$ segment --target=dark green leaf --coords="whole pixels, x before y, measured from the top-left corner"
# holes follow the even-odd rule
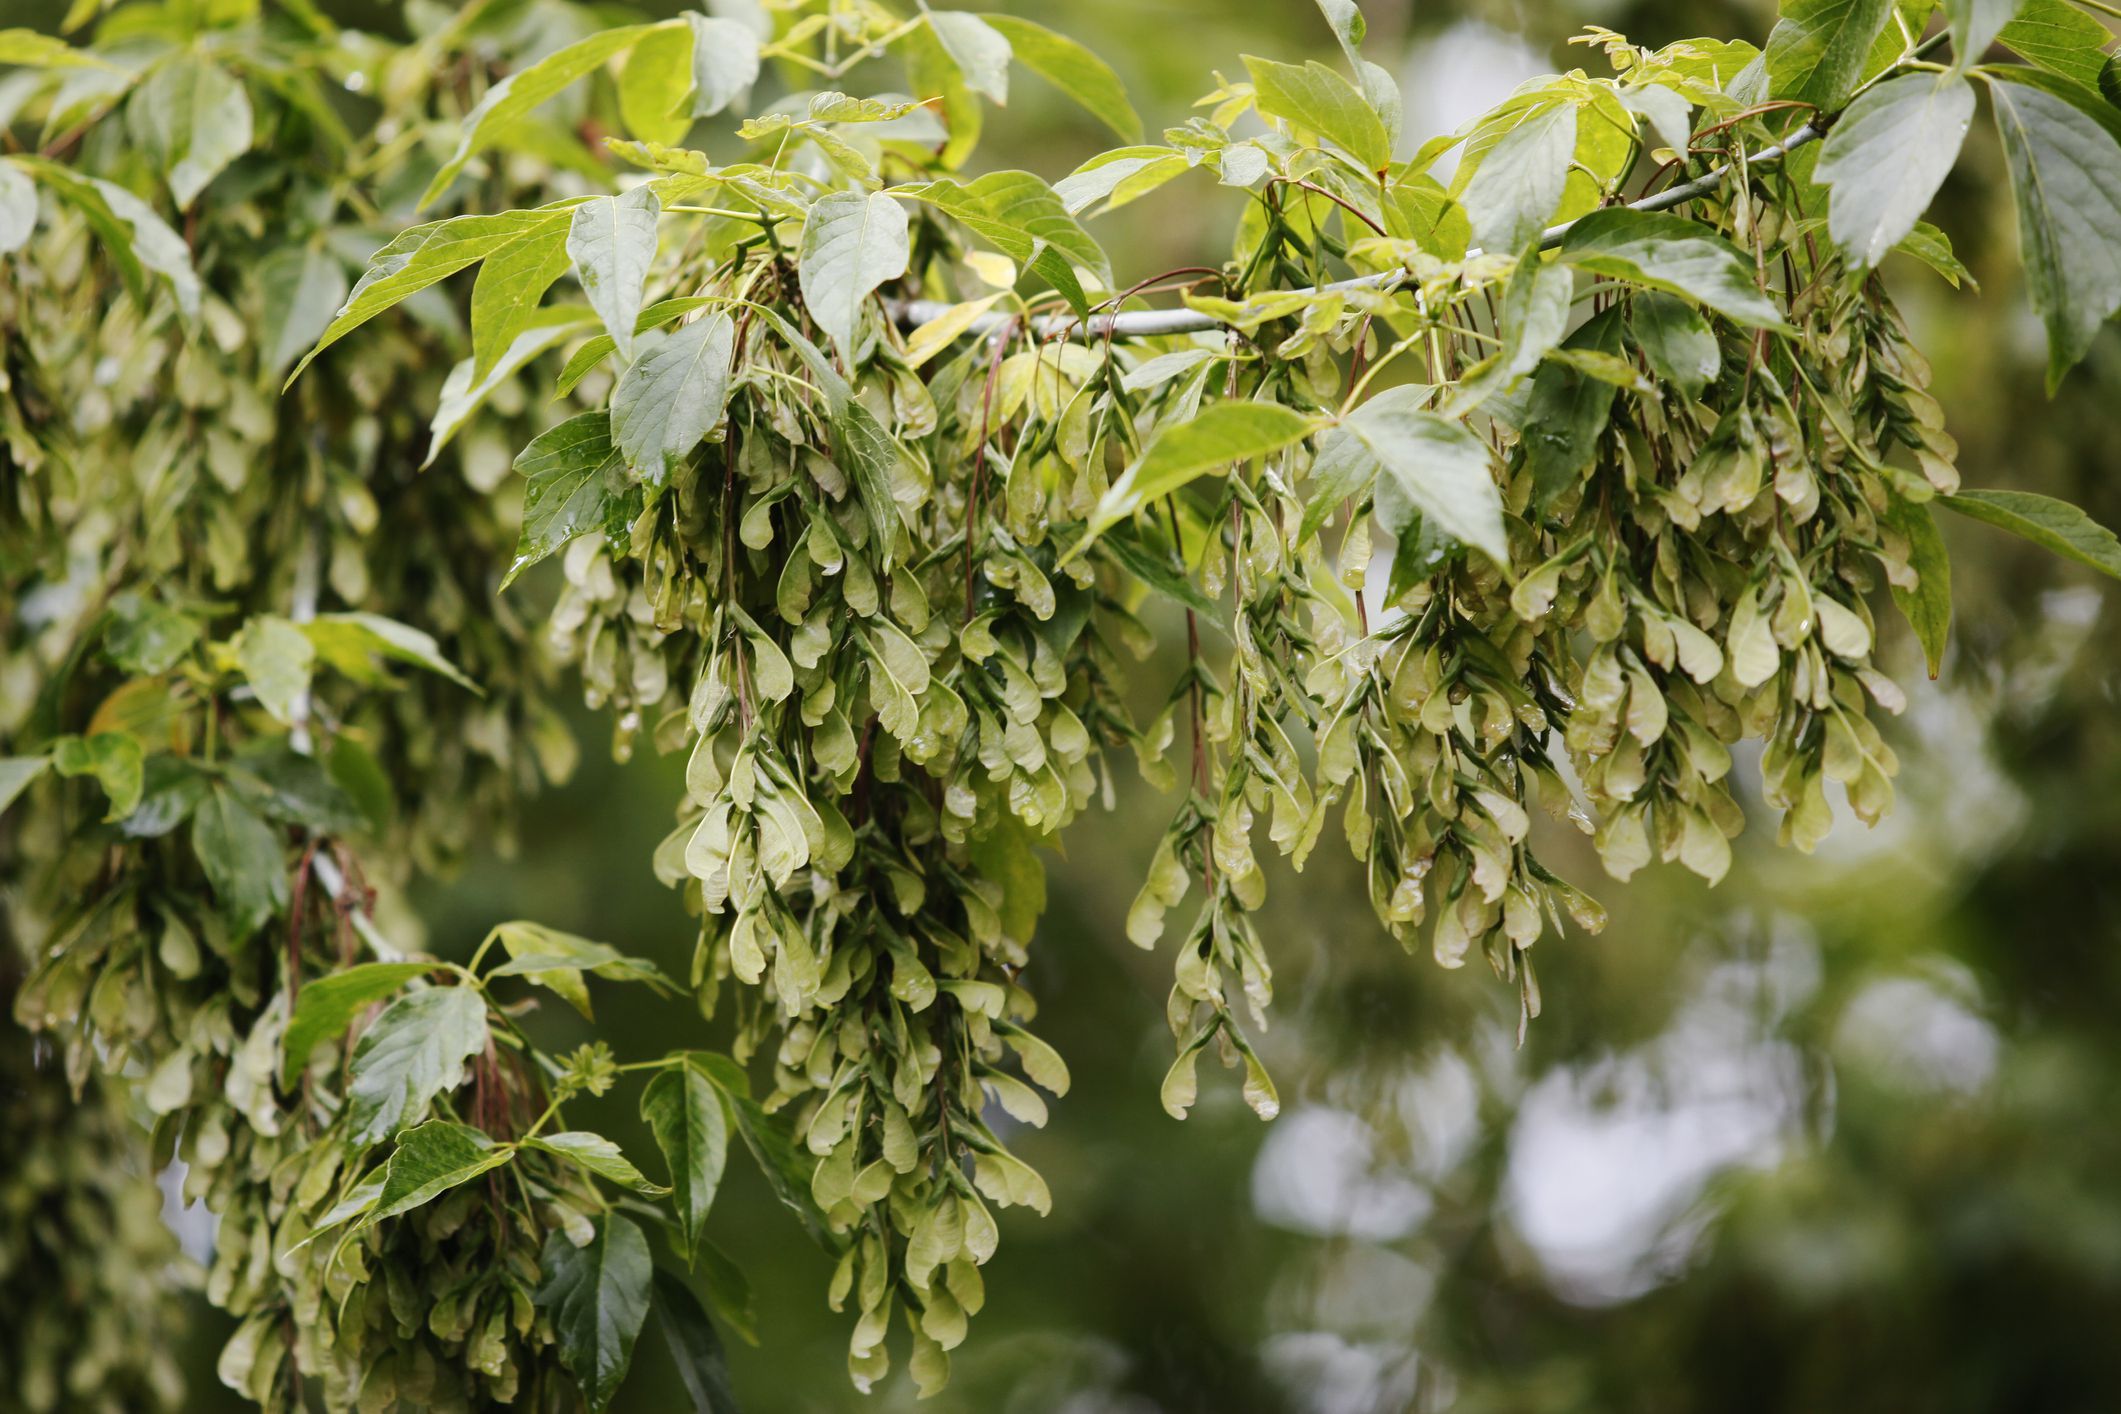
[[[2085,355],[2102,325],[2121,305],[2121,202],[2121,115],[2087,92],[2032,70],[2002,70],[2007,81],[1992,85],[1993,108],[2009,166],[2030,298],[2047,327],[2049,344],[2047,384],[2051,393],[2067,370]]]
[[[126,673],[154,676],[174,667],[190,650],[200,635],[198,622],[157,602],[128,594],[115,599],[103,641],[105,653],[114,664]]]
[[[338,260],[322,249],[308,246],[283,248],[266,257],[257,268],[260,355],[263,369],[272,377],[281,374],[319,338],[349,294],[346,273]]]
[[[1071,559],[1103,530],[1206,473],[1281,449],[1318,429],[1320,422],[1278,404],[1244,401],[1212,403],[1192,419],[1160,427],[1140,456],[1107,491],[1092,514],[1087,535],[1070,552]]]
[[[193,813],[192,845],[231,929],[240,937],[247,937],[288,902],[287,868],[280,834],[254,809],[238,797],[227,785],[216,783]]]
[[[1909,563],[1920,579],[1912,591],[1893,586],[1892,597],[1915,633],[1924,653],[1930,679],[1937,678],[1948,641],[1952,609],[1949,557],[1929,506],[1895,501],[1889,522],[1910,541]]]
[[[4,813],[12,803],[49,765],[48,757],[40,756],[30,757],[9,756],[0,758],[0,813]]]
[[[1781,19],[1771,32],[1764,55],[1772,97],[1807,102],[1829,113],[1842,105],[1865,73],[1874,44],[1880,39],[1893,13],[1893,0],[1782,0]]]
[[[1594,212],[1571,225],[1561,247],[1562,257],[1579,268],[1650,288],[1683,295],[1740,323],[1786,331],[1779,309],[1756,285],[1754,266],[1741,251],[1706,225],[1666,213],[1636,212],[1621,206]]]
[[[726,1162],[728,1123],[720,1093],[696,1066],[680,1065],[657,1073],[643,1090],[639,1107],[669,1166],[675,1214],[685,1250],[690,1252],[696,1245],[719,1186]]]
[[[1533,479],[1533,504],[1543,511],[1593,464],[1600,436],[1607,425],[1617,390],[1613,384],[1564,363],[1548,362],[1540,368],[1533,382],[1528,414],[1519,433]],[[1620,311],[1610,308],[1584,324],[1566,340],[1566,349],[1616,356],[1621,348]]]
[[[1402,541],[1417,512],[1422,520],[1448,536],[1482,551],[1507,572],[1510,565],[1499,490],[1491,472],[1491,450],[1462,425],[1416,407],[1425,390],[1404,387],[1385,390],[1354,411],[1344,422],[1376,459],[1381,470],[1375,494],[1375,513],[1379,527]]]
[[[534,438],[515,459],[515,470],[528,479],[524,498],[523,527],[515,555],[500,585],[504,589],[521,572],[583,534],[598,530],[618,534],[640,511],[640,489],[626,477],[624,458],[612,442],[609,415],[601,411],[580,414]]]
[[[1940,498],[1941,503],[1962,514],[1999,527],[2110,576],[2121,578],[2121,540],[2073,504],[2033,493],[2001,490],[1971,490]]]
[[[589,1172],[646,1196],[661,1196],[672,1191],[650,1181],[622,1152],[614,1142],[598,1134],[579,1131],[566,1131],[522,1140],[522,1147],[548,1152],[567,1159]]]
[[[739,1414],[730,1382],[723,1348],[704,1309],[688,1284],[669,1272],[658,1270],[654,1273],[655,1309],[659,1325],[696,1414]]]
[[[541,1261],[543,1281],[535,1301],[552,1321],[562,1363],[575,1376],[591,1414],[602,1414],[623,1381],[648,1309],[653,1268],[646,1240],[638,1226],[618,1213],[609,1213],[597,1222],[589,1245],[577,1249],[563,1232],[555,1230],[547,1238]]]
[[[1657,377],[1680,388],[1688,396],[1696,399],[1721,370],[1721,352],[1717,338],[1704,317],[1690,305],[1671,295],[1653,291],[1641,294],[1631,301],[1630,318],[1634,338]]]

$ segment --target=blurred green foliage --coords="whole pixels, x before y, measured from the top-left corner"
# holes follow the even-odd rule
[[[1263,925],[1288,1000],[1266,1042],[1285,1112],[1264,1127],[1221,1085],[1180,1125],[1159,1109],[1166,962],[1127,945],[1122,917],[1170,805],[1137,786],[1054,862],[1039,968],[1045,1033],[1071,1061],[1076,1087],[1021,1150],[1054,1187],[1051,1219],[1009,1219],[980,1340],[932,1410],[971,1414],[1679,1411],[2088,1411],[2121,1408],[2121,1144],[2109,1111],[2121,1088],[2121,596],[2086,573],[1979,525],[1952,525],[1956,646],[1933,685],[1904,633],[1887,658],[1912,697],[1892,740],[1906,763],[1899,809],[1873,833],[1845,821],[1814,860],[1792,859],[1749,831],[1730,879],[1713,892],[1671,869],[1603,890],[1614,920],[1603,936],[1542,944],[1547,1013],[1517,1049],[1514,996],[1474,970],[1445,974],[1380,936],[1351,865],[1330,851],[1276,893]],[[2114,438],[2121,342],[2113,328],[2052,401],[2041,394],[2041,336],[2010,281],[2010,216],[2001,156],[1979,128],[1942,219],[1983,288],[1955,293],[1918,268],[1887,268],[1935,371],[1969,481],[2047,491],[2121,524]],[[418,900],[438,952],[463,956],[497,917],[532,916],[683,968],[693,929],[644,863],[667,828],[679,763],[607,764],[594,749],[576,782],[536,803],[517,858],[488,858]],[[1652,43],[1691,33],[1765,34],[1769,5],[1616,0],[1370,3],[1371,54],[1399,69],[1414,139],[1449,126],[1531,72],[1597,61],[1563,43],[1588,22]],[[1063,26],[1114,59],[1151,129],[1180,119],[1208,74],[1249,49],[1327,55],[1332,38],[1306,0],[1010,0],[1003,8]],[[750,1414],[847,1409],[843,1321],[822,1307],[826,1259],[790,1245],[762,1183],[734,1169],[715,1223],[755,1287],[758,1346],[733,1345],[732,1370]],[[1219,257],[1235,194],[1191,187],[1129,206],[1099,232],[1128,275]],[[1030,83],[989,130],[984,162],[1058,173],[1103,144],[1086,117]],[[720,1037],[681,1004],[614,993],[603,1026],[642,1054]],[[661,1350],[620,1407],[669,1410],[681,1396]],[[214,1409],[212,1316],[200,1312],[190,1408]],[[1178,664],[1162,661],[1134,675],[1145,701],[1160,699]],[[535,1022],[558,1049],[582,1024],[549,1008]],[[912,1407],[911,1386],[897,1376],[866,1408]],[[57,6],[11,0],[5,22],[36,23]],[[637,1147],[633,1116],[614,1107],[608,1133]]]

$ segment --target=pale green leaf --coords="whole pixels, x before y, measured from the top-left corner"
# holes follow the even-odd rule
[[[886,194],[839,191],[821,198],[813,205],[803,229],[798,268],[799,286],[811,317],[848,362],[852,362],[852,343],[863,304],[881,284],[906,274],[910,250],[905,208]]]
[[[511,1146],[497,1146],[484,1132],[456,1122],[433,1120],[402,1131],[384,1170],[382,1185],[362,1226],[367,1226],[421,1206],[443,1193],[511,1161],[516,1150]]]
[[[635,44],[621,68],[617,85],[621,121],[626,130],[641,141],[669,145],[682,141],[693,123],[688,101],[694,88],[694,34],[690,25],[654,30]]]
[[[565,245],[588,301],[602,319],[623,359],[632,359],[636,324],[642,309],[647,272],[656,252],[660,200],[652,186],[645,184],[621,195],[595,199],[574,210]]]
[[[38,200],[34,184],[17,165],[0,158],[0,255],[11,253],[26,244],[34,228],[38,213]]]
[[[238,937],[246,937],[287,904],[288,897],[287,865],[281,837],[266,820],[225,785],[216,782],[194,810],[191,843],[224,917]]]
[[[231,645],[238,665],[262,706],[279,722],[292,723],[298,705],[307,695],[317,650],[307,636],[291,621],[272,615],[258,615],[248,620]]]
[[[225,70],[194,53],[180,53],[154,69],[126,104],[127,125],[135,141],[160,164],[179,209],[188,208],[208,183],[233,160],[251,148],[254,114],[243,84]]]
[[[52,743],[49,758],[52,768],[63,777],[94,777],[107,799],[106,821],[118,821],[133,813],[141,801],[144,790],[144,751],[140,739],[125,731],[97,731],[87,736],[62,736]]]
[[[381,615],[363,612],[337,612],[319,615],[299,626],[320,655],[338,672],[363,683],[380,684],[389,680],[379,665],[384,661],[402,662],[436,674],[476,693],[481,690],[442,654],[435,638],[423,631]]]
[[[931,32],[957,66],[967,87],[998,104],[1006,104],[1008,93],[1008,68],[1012,53],[1010,41],[978,15],[956,11],[928,11],[925,16]]]
[[[669,20],[660,25],[629,25],[603,29],[557,51],[494,84],[466,118],[458,146],[433,177],[418,203],[423,209],[445,192],[472,157],[503,138],[520,119],[654,30],[685,23]]]
[[[495,390],[538,355],[593,326],[594,316],[582,305],[545,307],[533,311],[513,341],[483,377],[473,380],[471,359],[459,360],[444,381],[429,429],[428,449],[421,468],[431,466],[440,453]]]
[[[1070,261],[1097,274],[1102,279],[1110,279],[1110,261],[1094,238],[1081,226],[1056,190],[1032,172],[997,170],[969,183],[946,177],[920,186],[897,188],[895,194],[926,202],[945,210],[994,247],[1022,265],[1030,265],[1043,245],[1060,253]]]
[[[318,246],[282,247],[259,263],[255,276],[258,292],[260,357],[264,372],[277,378],[321,335],[349,294],[346,272],[337,259]]]
[[[1363,58],[1359,48],[1366,34],[1366,22],[1354,0],[1318,0],[1318,8],[1333,30],[1347,60],[1356,73],[1359,88],[1384,125],[1389,143],[1396,142],[1400,134],[1403,112],[1403,102],[1397,83],[1386,69]]]
[[[1912,230],[1955,162],[1976,107],[1973,85],[1963,77],[1913,73],[1879,84],[1859,97],[1829,132],[1815,170],[1816,179],[1830,188],[1829,232],[1852,264],[1873,268]]]
[[[1190,420],[1161,426],[1139,458],[1109,488],[1091,515],[1088,534],[1068,553],[1071,558],[1103,530],[1178,489],[1204,473],[1269,453],[1302,439],[1322,424],[1279,404],[1245,401],[1215,402]]]
[[[2097,87],[2105,62],[2104,50],[2114,36],[2097,18],[2065,0],[2025,0],[2016,16],[1998,31],[1995,40],[2039,68],[2091,87]]]
[[[1539,237],[1560,206],[1577,143],[1577,107],[1563,101],[1537,110],[1506,133],[1483,156],[1459,196],[1470,222],[1472,240],[1483,250],[1507,254],[1523,250]]]
[[[1312,60],[1299,67],[1246,54],[1243,59],[1254,86],[1256,103],[1261,113],[1283,120],[1323,137],[1342,149],[1367,173],[1382,173],[1391,165],[1391,137],[1381,116],[1360,90],[1331,68]]]
[[[721,422],[728,398],[736,328],[727,313],[707,314],[667,335],[656,333],[642,336],[637,357],[621,373],[611,400],[611,435],[635,475],[653,487],[666,485],[674,468]]]
[[[693,31],[693,117],[710,117],[747,96],[760,72],[760,37],[751,27],[732,19],[707,17],[688,12],[686,17]]]
[[[412,992],[391,1003],[361,1035],[350,1060],[346,1107],[348,1143],[357,1147],[391,1137],[408,1120],[422,1115],[435,1097],[460,1083],[466,1063],[488,1045],[485,1001],[474,987],[451,985]]]
[[[71,47],[61,39],[26,28],[0,29],[0,65],[17,65],[29,68],[76,68],[89,67],[108,69],[114,67],[93,53]]]
[[[1142,122],[1129,101],[1123,84],[1107,63],[1081,44],[1029,20],[1004,14],[983,14],[978,17],[1006,41],[1016,60],[1054,84],[1127,142],[1140,142]]]
[[[1344,423],[1375,457],[1383,474],[1376,480],[1375,513],[1380,527],[1399,540],[1413,522],[1415,513],[1438,530],[1486,554],[1507,572],[1510,564],[1499,491],[1491,471],[1492,454],[1487,445],[1460,424],[1421,410],[1416,405],[1424,390],[1396,387],[1378,395],[1351,413]]]
[[[0,814],[4,812],[29,785],[48,768],[49,762],[46,757],[0,756]]]
[[[1954,69],[1960,71],[1979,60],[2005,26],[2025,6],[2025,0],[1943,0],[1950,26]]]

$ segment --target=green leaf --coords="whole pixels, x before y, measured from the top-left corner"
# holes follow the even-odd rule
[[[602,319],[623,359],[631,360],[637,322],[642,310],[646,277],[656,251],[660,201],[653,187],[645,184],[619,196],[597,198],[574,210],[565,245],[589,303]]]
[[[471,986],[448,986],[412,992],[392,1002],[358,1040],[350,1062],[346,1107],[349,1144],[356,1147],[389,1138],[408,1120],[422,1115],[435,1097],[461,1082],[465,1064],[488,1044],[485,1001]]]
[[[349,288],[345,271],[337,259],[319,247],[283,247],[261,261],[256,272],[259,314],[259,348],[263,370],[274,377],[282,373],[321,335],[347,297]]]
[[[529,228],[482,261],[471,294],[470,317],[474,377],[486,377],[530,322],[550,287],[568,267],[570,255],[568,221],[558,212],[547,223]]]
[[[298,706],[308,691],[317,650],[299,626],[275,615],[258,615],[248,620],[231,645],[240,668],[260,703],[276,720],[284,724],[292,722]]]
[[[0,758],[0,813],[4,813],[12,803],[49,765],[48,758],[41,756],[31,757],[8,756]]]
[[[1105,493],[1090,518],[1088,533],[1063,559],[1073,558],[1106,528],[1134,514],[1202,474],[1278,450],[1319,429],[1321,422],[1274,403],[1234,401],[1213,403],[1190,420],[1161,426],[1141,455]]]
[[[668,335],[653,333],[642,337],[638,356],[620,375],[611,400],[611,433],[626,461],[640,479],[657,488],[667,484],[675,467],[722,421],[729,394],[736,329],[729,315],[718,312],[703,316]]]
[[[202,287],[190,259],[189,246],[149,205],[124,188],[102,179],[92,179],[92,186],[109,212],[130,230],[129,249],[142,267],[165,277],[178,308],[187,319],[198,317]]]
[[[640,24],[607,28],[560,49],[500,81],[488,90],[465,120],[465,130],[455,151],[436,173],[417,204],[423,209],[443,194],[474,155],[502,139],[520,119],[651,32],[684,23],[676,20],[654,25]]]
[[[282,1085],[293,1090],[317,1045],[342,1036],[362,1008],[396,992],[406,981],[434,970],[433,964],[420,962],[376,962],[354,966],[303,984],[283,1040]]]
[[[907,219],[903,205],[884,193],[837,191],[822,197],[812,206],[803,229],[798,268],[799,286],[808,311],[851,367],[853,360],[852,342],[864,301],[883,283],[906,274],[910,251]]]
[[[1896,249],[1926,264],[1955,288],[1965,285],[1974,288],[1979,288],[1971,273],[1956,256],[1949,236],[1939,228],[1926,222],[1918,221],[1912,231],[1897,244]]]
[[[640,1110],[668,1164],[673,1192],[673,1206],[684,1249],[690,1253],[696,1244],[719,1187],[727,1158],[728,1122],[720,1094],[702,1072],[688,1063],[658,1072],[643,1089]]]
[[[1560,249],[1563,260],[1590,272],[1687,297],[1742,324],[1787,332],[1777,307],[1756,285],[1754,266],[1742,252],[1707,226],[1669,213],[1649,213],[1614,207],[1594,212],[1571,225]]]
[[[1535,375],[1520,439],[1533,480],[1533,504],[1542,512],[1595,461],[1599,439],[1610,418],[1616,386],[1562,361],[1549,361]],[[1610,308],[1585,323],[1567,339],[1564,350],[1611,356],[1620,352],[1620,313]]]
[[[1937,679],[1948,640],[1952,612],[1949,557],[1929,506],[1895,500],[1889,518],[1891,524],[1908,538],[1911,546],[1909,563],[1918,576],[1918,585],[1910,591],[1893,585],[1891,594],[1923,648],[1929,677]]]
[[[668,145],[681,142],[691,128],[693,116],[687,103],[694,87],[695,37],[690,25],[659,30],[643,37],[631,51],[621,69],[617,85],[621,122],[627,131],[642,141]]]
[[[1366,23],[1354,0],[1318,0],[1318,7],[1334,32],[1346,59],[1357,75],[1359,88],[1384,125],[1389,142],[1396,141],[1401,129],[1403,104],[1397,83],[1386,69],[1361,57],[1360,46],[1366,34]]]
[[[1721,370],[1721,353],[1718,340],[1704,317],[1684,301],[1665,293],[1650,290],[1630,301],[1630,320],[1634,338],[1658,378],[1679,388],[1690,397],[1696,399]]]
[[[127,593],[115,596],[103,643],[104,652],[111,662],[127,673],[150,676],[165,672],[187,655],[200,636],[199,622],[160,603]]]
[[[63,200],[74,206],[94,232],[102,252],[115,263],[129,293],[137,300],[145,300],[144,264],[134,247],[133,230],[110,206],[96,180],[84,177],[59,162],[28,156],[0,157],[0,169],[26,172]],[[194,309],[197,289],[195,276],[190,285]]]
[[[1956,512],[2012,532],[2053,552],[2117,578],[2121,578],[2121,539],[2073,504],[2033,493],[2002,490],[1970,490],[1938,500]]]
[[[483,1132],[459,1123],[434,1119],[403,1131],[385,1168],[381,1189],[362,1225],[366,1226],[420,1207],[446,1191],[510,1162],[516,1152],[514,1146],[498,1146]]]
[[[737,1129],[776,1196],[800,1219],[808,1232],[822,1240],[822,1218],[809,1191],[815,1160],[794,1145],[786,1126],[750,1097],[748,1080],[741,1066],[727,1056],[711,1052],[689,1052],[685,1063],[697,1067],[726,1098]]]
[[[926,202],[946,211],[995,248],[1022,265],[1030,265],[1042,246],[1057,251],[1071,262],[1110,280],[1110,261],[1098,243],[1073,216],[1055,189],[1034,173],[1010,170],[989,173],[969,183],[946,177],[920,186],[896,188],[895,194]]]
[[[1159,538],[1143,534],[1140,527],[1121,522],[1109,527],[1100,537],[1098,545],[1125,569],[1153,590],[1198,613],[1213,614],[1217,606],[1193,582],[1168,546]],[[1317,462],[1314,458],[1313,474],[1317,475]]]
[[[102,731],[89,736],[64,736],[53,741],[49,757],[52,768],[64,777],[92,776],[98,783],[109,801],[105,821],[119,821],[138,808],[144,789],[144,750],[140,740],[128,732]]]
[[[191,844],[225,917],[238,937],[247,937],[288,902],[287,870],[281,838],[262,816],[222,783],[215,783],[193,813]]]
[[[624,1380],[649,1304],[653,1269],[646,1239],[637,1225],[615,1212],[597,1220],[591,1242],[577,1249],[561,1230],[549,1233],[540,1261],[543,1280],[535,1301],[551,1318],[562,1364],[575,1376],[591,1414],[602,1414]]]
[[[1365,172],[1383,173],[1391,162],[1391,138],[1381,117],[1362,92],[1336,71],[1314,60],[1299,67],[1246,54],[1242,58],[1251,77],[1259,110],[1323,137],[1345,151]]]
[[[1884,32],[1894,9],[1893,0],[1782,0],[1781,19],[1771,32],[1764,54],[1772,97],[1809,103],[1829,113],[1845,102],[1865,72],[1873,46]]]
[[[1992,105],[2008,163],[2031,302],[2048,329],[2047,387],[2052,394],[2066,371],[2083,357],[2105,321],[2121,306],[2121,144],[2121,116],[2088,93],[2030,70],[2000,70],[2003,81],[1991,85]]]
[[[762,306],[756,307],[760,317],[796,352],[827,399],[836,464],[851,471],[871,528],[885,545],[881,566],[888,570],[896,560],[899,519],[891,488],[898,466],[907,455],[821,352],[780,314]]]
[[[188,208],[208,183],[232,161],[251,148],[253,112],[243,84],[220,67],[196,55],[181,52],[154,69],[126,104],[127,126],[135,141],[161,166],[179,209]]]
[[[553,218],[550,211],[532,210],[485,216],[460,216],[407,229],[371,257],[368,269],[355,284],[344,305],[287,378],[290,385],[321,352],[359,326],[416,293],[490,255]]]
[[[320,656],[336,670],[358,682],[378,686],[391,680],[377,665],[382,660],[401,662],[432,672],[477,694],[481,690],[442,654],[435,639],[425,632],[381,615],[363,612],[337,612],[319,615],[300,626]]]
[[[726,1365],[724,1350],[703,1307],[689,1285],[671,1273],[658,1269],[654,1275],[654,1306],[659,1325],[696,1414],[737,1414],[737,1406]]]
[[[1560,206],[1577,144],[1577,107],[1563,101],[1537,110],[1506,133],[1482,157],[1459,197],[1469,220],[1473,241],[1483,250],[1504,254],[1520,252],[1537,240]]]
[[[1116,73],[1102,59],[1081,44],[1029,20],[1004,14],[982,14],[978,18],[1005,40],[1016,60],[1048,80],[1114,131],[1123,142],[1140,142],[1142,125]]]
[[[1912,230],[1956,161],[1975,108],[1974,86],[1964,77],[1914,73],[1882,83],[1861,95],[1829,132],[1815,170],[1816,179],[1830,188],[1829,233],[1850,261],[1860,267],[1874,267]]]
[[[958,68],[967,87],[998,104],[1006,105],[1008,89],[1008,68],[1012,53],[1010,41],[979,15],[955,11],[927,11],[925,17],[931,32]]]
[[[585,1017],[594,1016],[582,974],[589,971],[606,980],[640,981],[660,991],[672,990],[672,983],[653,963],[623,954],[609,946],[524,919],[496,925],[490,936],[500,941],[511,960],[487,971],[487,978],[519,975],[558,994]]]
[[[527,478],[522,529],[516,553],[500,585],[504,589],[526,568],[553,553],[578,536],[596,530],[619,534],[639,511],[640,491],[626,477],[624,458],[612,442],[609,415],[600,411],[580,414],[534,438],[515,459],[515,471]]]
[[[34,184],[19,167],[8,161],[0,160],[0,255],[8,254],[25,246],[33,232],[38,214],[38,200]]]
[[[711,117],[748,95],[760,72],[760,38],[747,25],[732,19],[706,17],[694,12],[686,12],[693,34],[693,117]]]
[[[2018,14],[1997,32],[1997,41],[2038,68],[2095,88],[2106,60],[2103,50],[2114,38],[2102,22],[2064,0],[2026,0]]]
[[[589,1172],[646,1196],[660,1196],[670,1193],[670,1189],[654,1183],[626,1158],[614,1142],[598,1134],[580,1131],[567,1131],[523,1139],[521,1147],[548,1152],[567,1159]]]
[[[595,317],[581,304],[540,308],[531,312],[525,326],[482,378],[473,380],[471,359],[460,360],[445,379],[429,429],[428,449],[421,469],[431,466],[439,455],[490,395],[534,358],[592,325]],[[608,336],[603,336],[607,354],[611,347]]]
[[[1944,0],[1944,7],[1950,27],[1954,70],[1963,72],[1967,67],[1978,61],[2000,32],[2025,4],[2025,0]]]
[[[73,48],[60,39],[25,28],[0,29],[0,65],[16,65],[32,68],[70,68],[91,67],[108,70],[114,67],[93,53]]]
[[[1510,563],[1499,491],[1491,473],[1491,450],[1462,425],[1416,407],[1425,390],[1403,386],[1381,392],[1350,414],[1345,423],[1375,458],[1382,472],[1375,492],[1375,514],[1380,527],[1399,540],[1413,522],[1415,512],[1440,531],[1485,553],[1508,573]]]

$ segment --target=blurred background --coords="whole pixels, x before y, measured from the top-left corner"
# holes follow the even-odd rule
[[[1346,854],[1323,847],[1302,877],[1280,872],[1263,926],[1280,991],[1264,1050],[1285,1106],[1263,1126],[1218,1073],[1184,1124],[1159,1109],[1170,959],[1128,945],[1122,918],[1173,802],[1131,782],[1113,819],[1080,825],[1054,859],[1032,982],[1076,1083],[1045,1129],[1014,1141],[1053,1187],[1050,1219],[1009,1210],[983,1313],[936,1414],[1355,1414],[1613,1411],[2095,1411],[2121,1401],[2121,636],[2117,587],[1981,525],[1952,522],[1955,647],[1934,684],[1897,616],[1879,616],[1910,710],[1888,729],[1904,763],[1897,811],[1872,832],[1846,816],[1813,859],[1778,852],[1760,801],[1730,877],[1713,892],[1673,869],[1607,882],[1587,848],[1555,835],[1542,853],[1612,909],[1607,931],[1539,945],[1547,1014],[1517,1047],[1515,997],[1478,968],[1446,973],[1380,935]],[[2121,526],[2121,331],[2112,328],[2052,401],[2041,394],[2041,334],[2015,283],[2014,226],[2001,156],[1983,120],[1936,213],[1982,288],[1955,292],[1911,262],[1886,272],[1935,370],[1967,482],[2058,494]],[[584,768],[524,823],[522,849],[414,898],[436,952],[461,957],[496,920],[534,917],[685,969],[695,928],[648,867],[678,794],[679,762],[608,763],[605,722],[583,713]],[[1532,74],[1604,61],[1565,40],[1594,23],[1652,45],[1699,34],[1765,39],[1770,0],[1367,0],[1370,57],[1397,71],[1407,99],[1407,145],[1459,124]],[[846,1321],[823,1307],[828,1267],[738,1160],[712,1225],[754,1286],[758,1346],[730,1341],[737,1390],[751,1414],[913,1407],[902,1375],[865,1401],[844,1376]],[[1120,69],[1151,132],[1175,121],[1246,52],[1332,59],[1333,40],[1310,0],[998,0],[1088,42]],[[1225,256],[1235,194],[1181,182],[1116,214],[1097,229],[1122,278]],[[1080,112],[1028,76],[988,124],[979,164],[1062,175],[1107,142]],[[609,991],[601,1030],[631,1056],[724,1040],[685,1006]],[[683,1407],[663,1350],[650,1336],[619,1408],[634,1414]],[[201,1302],[191,1360],[197,1410],[223,1408],[210,1365],[223,1333]],[[624,1090],[602,1118],[630,1149],[647,1145]],[[1150,661],[1134,678],[1144,704],[1160,703],[1179,665]],[[37,22],[59,6],[0,0],[7,23]],[[326,4],[349,23],[388,24],[387,8]],[[581,1024],[547,1009],[538,1021],[562,1045]]]

